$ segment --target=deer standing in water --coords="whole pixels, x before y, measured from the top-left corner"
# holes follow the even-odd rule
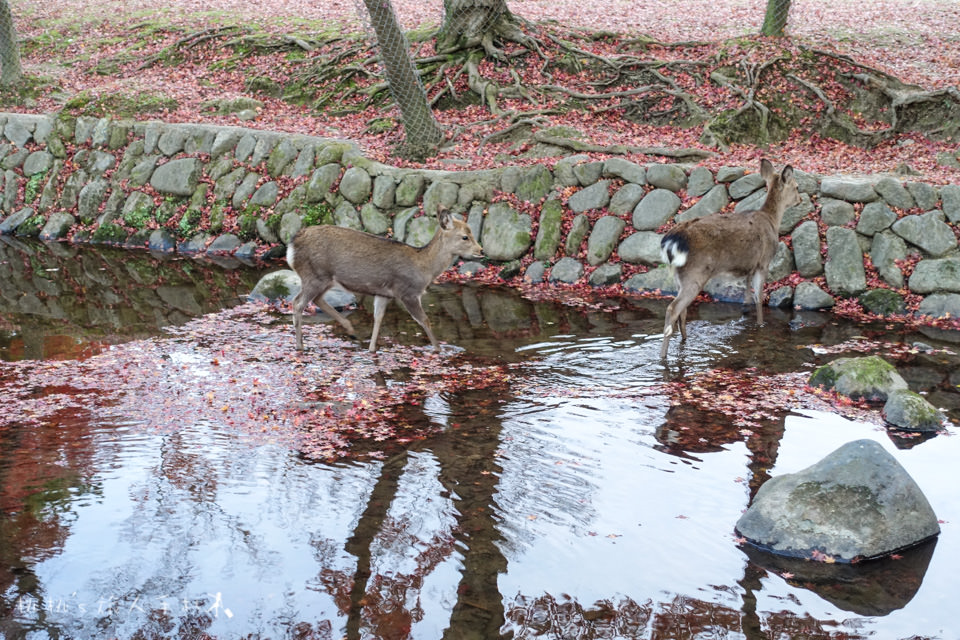
[[[686,316],[687,308],[713,276],[724,273],[736,276],[750,276],[758,324],[762,324],[762,293],[769,266],[778,246],[779,228],[785,209],[800,204],[801,200],[792,167],[787,165],[778,175],[769,160],[763,159],[761,163],[761,174],[766,183],[767,191],[766,199],[759,209],[742,213],[725,214],[717,213],[680,223],[668,232],[661,240],[662,261],[674,268],[678,291],[675,298],[667,308],[661,350],[661,360],[666,358],[670,338],[679,324],[682,340],[686,340]],[[748,302],[749,288],[745,294],[744,304]]]
[[[302,350],[302,311],[313,300],[321,310],[341,324],[351,335],[355,336],[353,324],[322,298],[334,285],[358,295],[374,295],[374,324],[369,346],[369,352],[375,352],[380,327],[389,300],[396,299],[423,328],[434,349],[440,349],[422,306],[421,298],[427,287],[460,256],[468,258],[482,258],[482,248],[475,240],[469,226],[446,211],[438,211],[439,228],[429,243],[420,249],[398,241],[346,228],[330,225],[310,226],[299,231],[288,247],[286,257],[288,264],[301,277],[302,287],[293,304],[293,321],[296,337],[296,349]]]

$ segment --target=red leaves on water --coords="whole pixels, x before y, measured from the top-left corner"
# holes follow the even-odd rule
[[[327,326],[312,324],[305,326],[305,339],[314,347],[304,355],[295,351],[291,327],[257,305],[248,304],[168,329],[168,336],[122,344],[82,361],[26,361],[0,364],[0,385],[9,409],[0,420],[0,429],[11,424],[41,424],[54,420],[61,411],[84,411],[101,420],[120,420],[153,430],[174,431],[205,423],[229,429],[252,441],[275,441],[295,449],[307,457],[325,459],[351,454],[353,444],[365,440],[402,442],[427,435],[435,428],[419,408],[427,397],[468,388],[487,388],[507,384],[511,376],[501,366],[472,361],[464,355],[437,355],[422,348],[385,346],[373,357],[355,343],[332,337]]]

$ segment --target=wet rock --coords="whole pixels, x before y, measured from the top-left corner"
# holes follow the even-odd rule
[[[649,271],[631,276],[623,285],[625,290],[642,292],[645,291],[659,291],[666,294],[675,294],[677,290],[674,274],[667,267],[662,265]]]
[[[362,204],[368,200],[372,192],[372,179],[366,171],[357,167],[351,167],[345,171],[340,181],[339,190],[342,195],[349,201],[355,204]]]
[[[866,289],[866,277],[863,260],[863,255],[856,236],[856,232],[851,229],[840,227],[830,227],[827,231],[827,260],[825,266],[825,273],[827,285],[834,293],[841,295],[856,295]]]
[[[823,309],[832,307],[835,303],[834,299],[813,282],[802,282],[796,285],[794,293],[794,306],[800,309],[811,310]]]
[[[777,288],[770,292],[768,300],[768,306],[775,308],[787,308],[793,305],[794,288],[790,286],[783,286]]]
[[[507,261],[519,258],[530,248],[532,223],[529,215],[520,213],[505,203],[495,203],[490,205],[484,225],[481,244],[485,254],[489,259],[497,261]]]
[[[555,256],[562,237],[562,222],[563,208],[560,202],[554,198],[544,202],[541,208],[539,226],[534,246],[534,259],[539,260],[550,260]]]
[[[625,221],[615,216],[603,216],[597,220],[589,237],[587,251],[587,262],[592,266],[600,265],[608,259],[617,245],[619,237],[626,225]]]
[[[809,385],[813,387],[822,387],[828,390],[835,390],[838,394],[857,400],[862,398],[870,402],[883,402],[894,391],[907,388],[907,384],[893,366],[878,356],[867,356],[855,358],[840,358],[816,369],[809,379]]]
[[[722,184],[718,184],[713,187],[696,203],[676,217],[677,222],[682,222],[691,219],[706,216],[720,211],[728,204],[730,200],[728,196],[726,187]]]
[[[872,202],[879,197],[873,186],[872,181],[862,179],[840,176],[842,177],[828,177],[823,179],[820,184],[820,192],[822,196],[849,202]]]
[[[603,286],[612,285],[620,282],[623,267],[619,264],[612,264],[608,263],[601,265],[591,273],[588,280],[589,284],[596,287]]]
[[[180,196],[190,196],[196,188],[202,167],[201,161],[196,158],[180,158],[166,163],[156,168],[151,175],[150,184],[158,191],[164,194]]]
[[[43,241],[50,241],[59,240],[65,238],[76,221],[73,216],[65,212],[52,212],[39,234],[39,239]]]
[[[266,301],[270,302],[279,301],[292,302],[301,288],[301,278],[293,271],[288,269],[272,272],[262,277],[257,283],[249,295],[249,300],[259,302]]]
[[[228,254],[233,252],[242,244],[239,238],[233,234],[228,233],[217,237],[206,249],[207,253],[214,254]]]
[[[656,187],[675,192],[685,188],[687,183],[687,176],[681,167],[673,164],[650,164],[646,170],[646,179],[648,183]]]
[[[925,294],[937,291],[949,291],[960,292],[960,258],[951,257],[947,258],[921,260],[917,264],[909,280],[909,288],[915,293]]]
[[[887,205],[900,209],[909,209],[915,207],[916,203],[913,197],[900,181],[894,178],[888,177],[884,177],[877,182],[874,188]]]
[[[574,258],[568,257],[563,257],[551,268],[549,279],[550,282],[558,282],[571,284],[577,282],[584,273],[584,268],[582,264]]]
[[[203,232],[199,232],[183,242],[177,244],[177,252],[188,254],[197,253],[205,251],[206,246],[210,239],[209,235]]]
[[[10,235],[14,233],[19,226],[34,215],[34,209],[30,207],[25,207],[7,217],[0,222],[0,235]]]
[[[914,546],[939,534],[937,518],[921,490],[898,462],[877,443],[871,440],[857,440],[844,445],[813,465],[801,471],[772,478],[761,487],[751,505],[736,524],[736,530],[751,542],[772,552],[790,556],[811,557],[817,552],[840,562],[879,557]]]
[[[661,259],[660,246],[662,235],[649,231],[637,231],[629,236],[622,242],[617,250],[620,259],[629,263],[655,265],[660,263]]]
[[[895,233],[906,241],[922,249],[935,257],[941,256],[957,247],[957,239],[951,227],[944,222],[942,211],[931,211],[924,214],[907,216],[896,221],[891,228]]]
[[[818,276],[823,272],[821,245],[818,226],[815,221],[807,220],[796,227],[791,236],[791,240],[797,270],[800,275],[807,278]]]
[[[634,209],[632,223],[636,230],[652,230],[656,229],[665,223],[676,214],[681,204],[681,199],[672,191],[657,188],[651,191],[645,196]]]
[[[151,232],[148,241],[148,247],[151,251],[172,252],[176,247],[176,237],[167,229],[157,229]]]
[[[897,292],[889,289],[872,289],[861,294],[858,299],[866,311],[884,316],[903,313],[906,307],[904,297]]]
[[[580,213],[605,207],[610,202],[609,190],[610,180],[602,180],[575,193],[568,200],[568,206],[575,213]]]
[[[883,415],[888,424],[896,429],[920,432],[936,432],[942,427],[943,418],[938,410],[917,393],[909,390],[899,390],[890,394],[883,408]]]
[[[621,178],[627,182],[638,185],[642,185],[646,184],[646,168],[621,158],[608,158],[604,163],[602,175]]]
[[[960,317],[960,294],[954,293],[934,293],[925,297],[921,302],[917,310],[916,315],[921,316],[928,316],[934,318],[952,317],[953,318]]]
[[[531,283],[539,283],[543,281],[545,277],[546,267],[545,262],[538,260],[533,262],[529,265],[524,273],[524,281]]]
[[[788,276],[796,269],[793,254],[787,245],[781,241],[778,245],[777,249],[772,259],[768,269],[767,282],[775,282]]]

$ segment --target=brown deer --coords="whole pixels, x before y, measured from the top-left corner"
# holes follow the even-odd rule
[[[717,213],[680,223],[668,232],[661,240],[661,254],[664,262],[674,268],[678,291],[675,298],[667,308],[661,350],[661,359],[666,359],[669,341],[678,323],[682,338],[686,339],[686,316],[687,308],[713,276],[723,273],[739,276],[750,276],[758,324],[762,324],[762,292],[769,265],[778,247],[779,227],[785,210],[802,202],[791,166],[786,166],[778,176],[769,160],[763,159],[761,163],[761,174],[766,182],[767,192],[766,199],[759,209],[738,214]],[[745,293],[744,304],[748,303],[749,288]]]
[[[286,256],[288,264],[301,277],[302,287],[293,304],[293,320],[296,336],[296,349],[302,350],[302,311],[310,301],[315,301],[319,308],[342,325],[351,335],[356,336],[352,323],[322,298],[331,287],[338,286],[355,294],[374,295],[374,324],[369,346],[369,352],[375,352],[378,335],[386,307],[391,299],[396,299],[424,329],[434,349],[439,351],[439,346],[422,307],[421,298],[427,287],[458,257],[482,258],[482,248],[475,240],[469,226],[446,211],[438,211],[439,229],[429,243],[420,249],[398,241],[346,228],[330,225],[310,226],[299,231],[288,247]]]

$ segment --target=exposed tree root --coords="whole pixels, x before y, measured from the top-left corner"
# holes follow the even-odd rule
[[[623,145],[602,146],[551,135],[549,114],[576,109],[646,125],[702,127],[701,144],[722,148],[732,143],[765,144],[782,138],[799,128],[861,146],[872,146],[906,131],[919,131],[933,137],[948,138],[960,136],[960,90],[954,87],[927,92],[841,54],[766,40],[709,49],[709,42],[663,44],[647,37],[608,43],[619,35],[530,24],[506,12],[487,25],[481,6],[475,16],[468,11],[444,32],[419,33],[413,51],[427,54],[414,60],[431,108],[442,109],[480,103],[493,120],[459,126],[459,133],[501,122],[504,128],[479,138],[480,147],[524,135],[532,140],[578,151],[640,154],[694,160],[711,156],[711,151]],[[218,64],[233,64],[251,52],[296,51],[301,57],[279,81],[275,95],[338,115],[387,109],[393,102],[372,40],[360,37],[253,34],[236,26],[186,33],[161,50],[138,59],[128,52],[112,61],[114,65],[134,63],[139,70],[205,46],[232,49],[236,54]],[[382,113],[368,114],[371,126],[382,126]]]
[[[623,145],[599,145],[551,135],[541,131],[534,133],[534,140],[546,144],[568,148],[578,152],[593,152],[613,154],[639,154],[672,158],[678,160],[700,160],[717,155],[713,152],[699,149],[687,148],[652,147]]]

